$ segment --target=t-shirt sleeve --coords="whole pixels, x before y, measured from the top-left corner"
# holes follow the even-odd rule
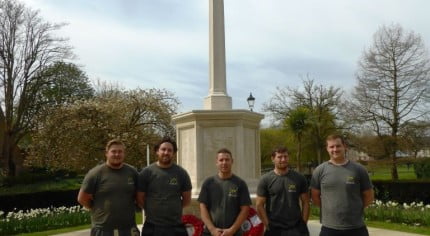
[[[240,197],[240,206],[248,206],[252,204],[250,197],[250,196],[247,184],[243,181],[241,181],[241,187],[240,185],[241,190]]]
[[[182,179],[183,179],[182,183],[183,183],[181,187],[181,191],[184,192],[190,191],[192,188],[191,180],[189,175],[183,168],[182,172],[183,170]]]
[[[97,174],[93,171],[89,171],[91,172],[88,172],[84,179],[82,183],[81,189],[86,193],[90,194],[94,194],[96,192]]]
[[[359,169],[360,181],[360,191],[362,192],[369,189],[373,188],[373,186],[370,180],[370,178],[366,169],[362,166],[361,165]]]
[[[135,188],[137,191],[138,181],[138,175],[139,173],[136,168],[133,167],[132,172],[133,179],[135,184]]]
[[[323,168],[320,164],[314,171],[311,178],[310,187],[316,189],[320,190],[321,181],[320,176]]]
[[[257,196],[263,197],[267,197],[268,196],[268,192],[266,182],[266,176],[263,176],[258,183],[257,190]]]
[[[300,181],[299,192],[300,194],[305,193],[309,191],[308,184],[306,179],[303,175],[299,174],[300,179],[298,180]]]
[[[206,205],[210,204],[209,203],[208,194],[208,180],[205,180],[201,187],[201,191],[200,192],[197,200],[199,201],[197,202],[204,203]]]
[[[138,174],[137,183],[137,191],[140,192],[147,192],[148,184],[148,175],[150,171],[149,170],[147,166],[146,168],[142,169],[140,173]]]

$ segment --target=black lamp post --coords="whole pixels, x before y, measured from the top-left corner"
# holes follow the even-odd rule
[[[252,93],[250,93],[249,97],[247,99],[248,105],[251,111],[253,111],[254,103],[255,103],[255,99],[252,95]]]

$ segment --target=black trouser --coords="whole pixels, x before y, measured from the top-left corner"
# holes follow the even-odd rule
[[[141,234],[136,226],[133,227],[120,229],[104,229],[99,227],[95,227],[91,228],[91,232],[90,235],[93,236],[134,236],[138,236]]]
[[[340,230],[329,228],[322,226],[321,229],[319,236],[369,236],[369,234],[366,226],[361,227],[356,229]]]
[[[271,227],[269,225],[269,230],[266,230],[264,236],[309,236],[309,231],[306,224],[303,220],[301,220],[294,226],[289,228],[285,228]]]
[[[142,229],[142,233],[141,236],[188,236],[188,234],[184,226],[185,225],[171,226],[158,226],[148,222],[145,222]]]

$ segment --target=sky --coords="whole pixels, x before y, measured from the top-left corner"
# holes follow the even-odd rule
[[[314,0],[297,1],[283,0],[224,0],[226,57],[227,92],[233,101],[233,109],[249,109],[246,100],[250,93],[256,98],[254,111],[265,114],[266,118],[262,122],[263,126],[271,123],[270,116],[262,111],[263,104],[269,102],[278,87],[301,88],[303,79],[308,76],[318,84],[343,88],[348,95],[356,84],[355,76],[362,53],[372,45],[373,35],[382,25],[400,24],[406,31],[413,31],[421,36],[427,49],[430,45],[430,0],[332,0],[328,1]],[[35,10],[40,10],[40,14],[45,20],[55,23],[67,22],[59,34],[68,38],[76,56],[74,63],[79,64],[93,82],[98,80],[120,85],[126,89],[145,88],[167,89],[175,94],[181,103],[179,112],[203,109],[203,100],[209,93],[209,0],[23,0],[25,5]]]

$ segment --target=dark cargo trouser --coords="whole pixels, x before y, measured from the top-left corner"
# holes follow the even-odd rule
[[[171,226],[157,226],[151,223],[147,222],[145,222],[142,229],[142,233],[141,236],[188,236],[188,234],[184,226],[185,225]]]
[[[93,227],[95,228],[91,228],[91,236],[139,236],[140,234],[140,233],[137,227],[133,227],[125,229],[105,229],[97,227]]]
[[[291,227],[287,229],[274,227],[270,227],[270,229],[266,231],[264,235],[267,236],[309,236],[309,231],[307,225],[304,221],[300,219],[295,226]]]
[[[361,228],[345,230],[338,230],[322,226],[321,231],[319,235],[322,236],[369,236],[369,234],[366,226],[361,227]]]

